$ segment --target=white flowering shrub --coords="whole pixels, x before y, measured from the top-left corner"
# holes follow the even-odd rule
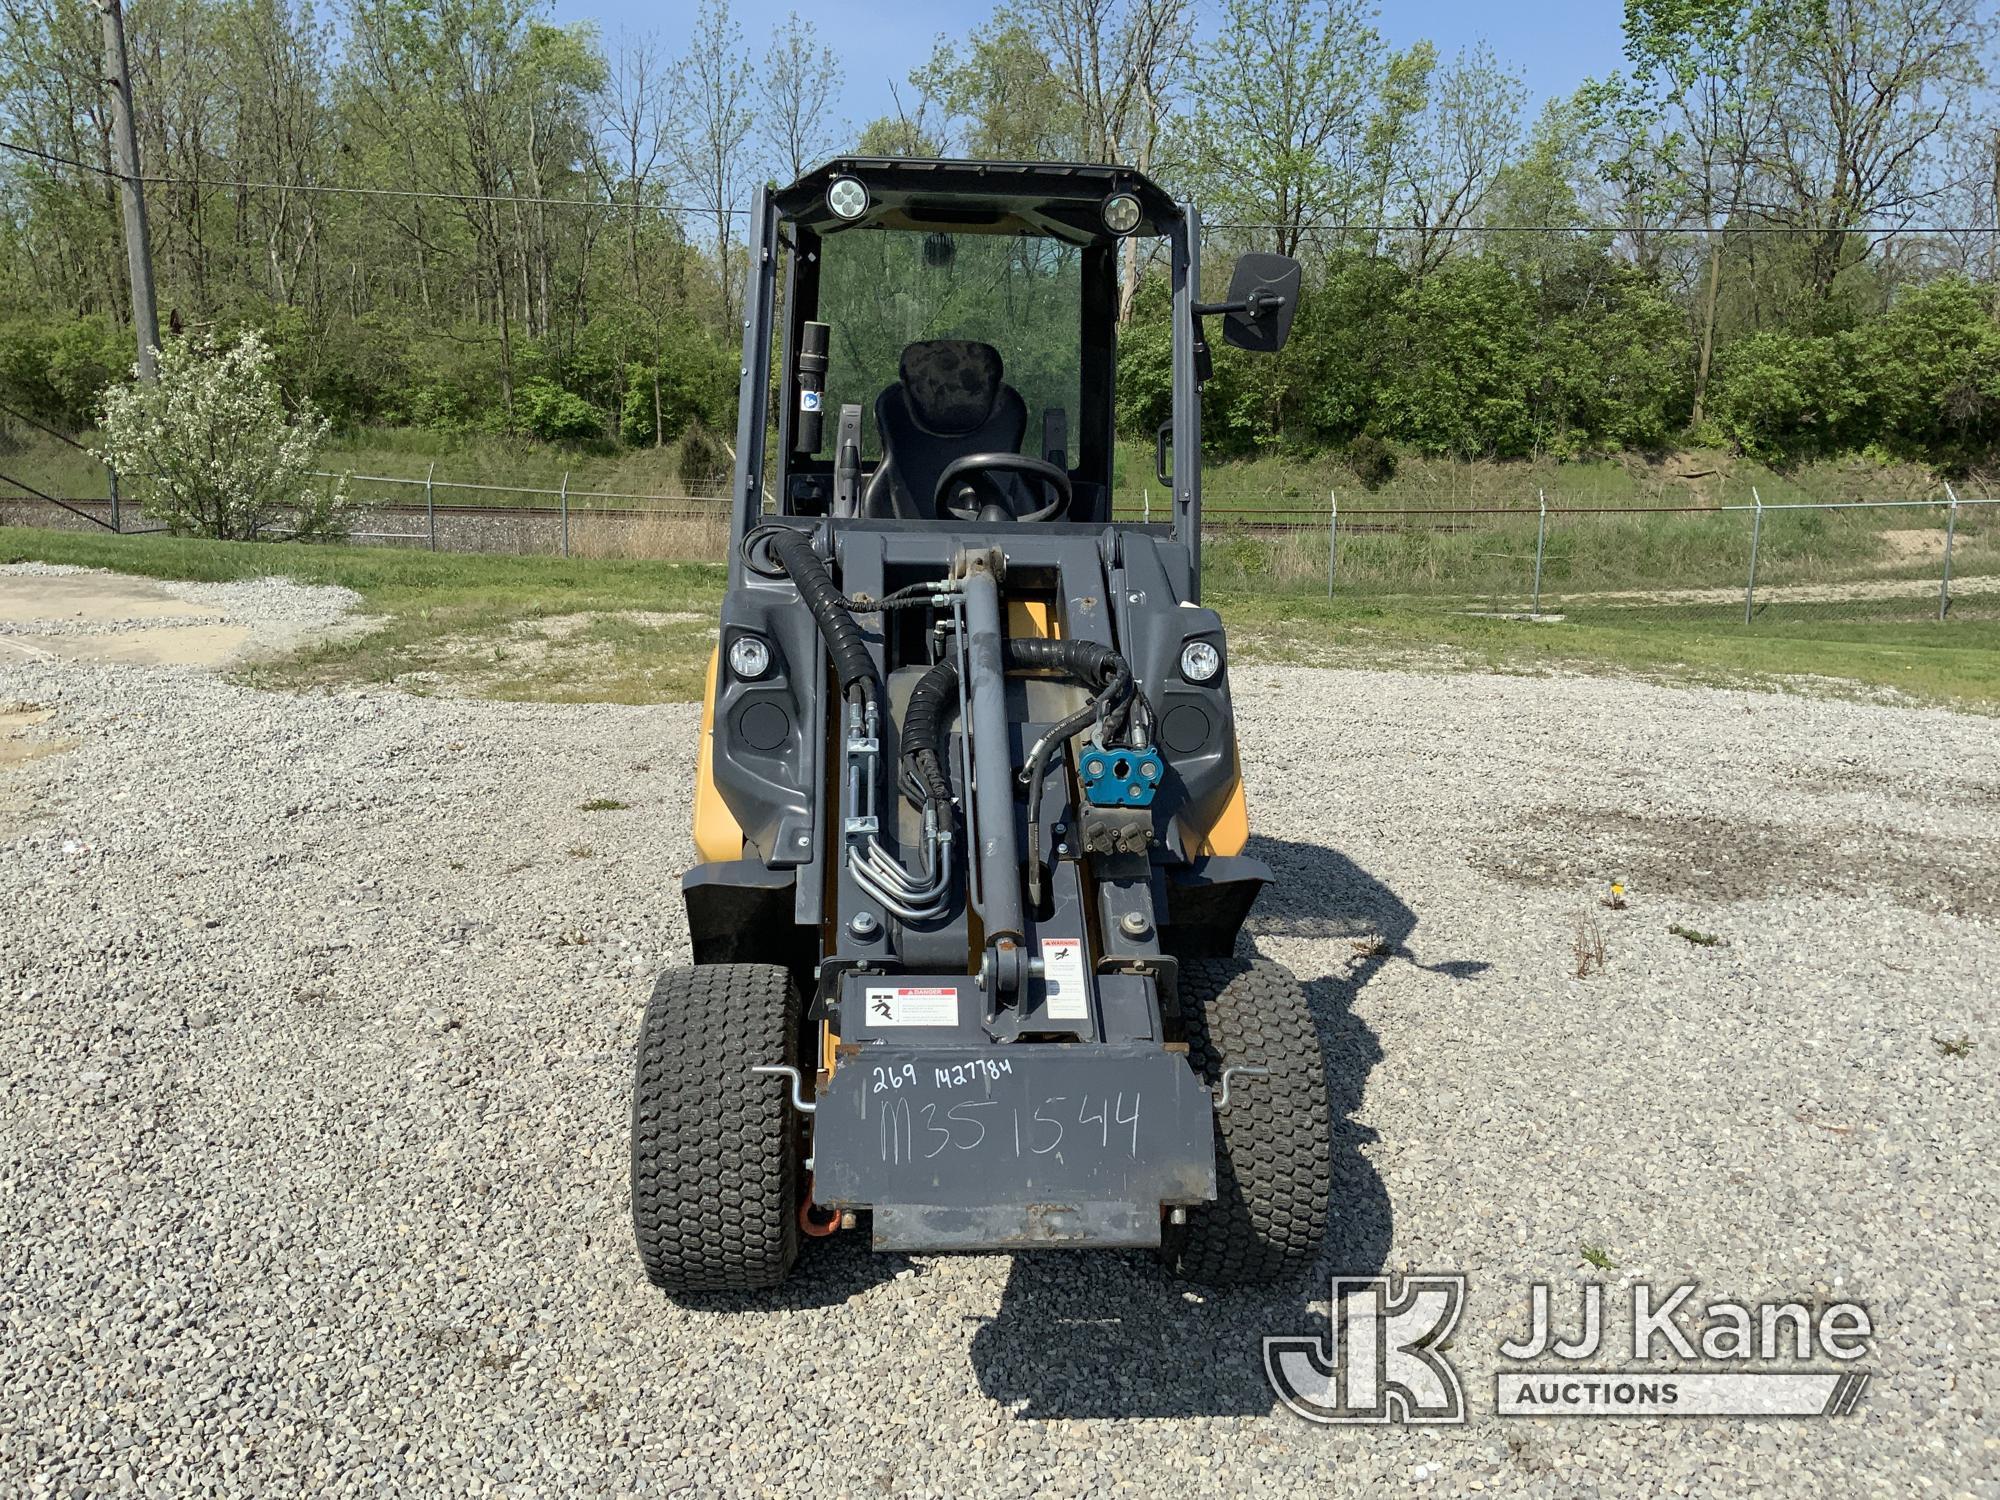
[[[99,454],[147,511],[175,533],[237,541],[282,534],[311,539],[344,535],[352,510],[343,479],[326,488],[309,476],[331,423],[310,407],[288,417],[271,373],[272,351],[253,329],[225,348],[212,339],[168,338],[158,350],[158,381],[116,384],[102,394]]]

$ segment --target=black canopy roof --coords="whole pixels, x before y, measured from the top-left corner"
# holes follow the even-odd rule
[[[1112,239],[1101,219],[1102,201],[1116,191],[1136,195],[1143,211],[1137,234],[1162,234],[1180,219],[1180,210],[1169,195],[1145,175],[1128,167],[1072,163],[1024,163],[892,157],[841,157],[826,163],[775,194],[780,215],[824,235],[866,226],[940,232],[1045,234],[1080,243]],[[843,221],[827,207],[826,190],[835,177],[853,176],[867,186],[870,206],[859,219]]]

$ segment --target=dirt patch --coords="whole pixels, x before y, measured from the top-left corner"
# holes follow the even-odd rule
[[[12,658],[44,663],[64,661],[216,669],[240,664],[261,653],[278,652],[314,640],[338,638],[365,628],[367,621],[347,614],[321,619],[262,609],[264,594],[294,586],[268,579],[173,589],[148,580],[93,570],[48,571],[0,569],[0,663]]]
[[[0,593],[0,624],[107,624],[138,620],[223,619],[223,611],[182,600],[149,582],[112,574],[82,572],[67,574],[19,574],[8,576]]]
[[[37,637],[33,644],[53,658],[134,665],[174,665],[216,668],[238,659],[250,648],[252,632],[248,627],[228,624],[199,624],[128,629],[100,634],[54,635]]]
[[[615,612],[580,612],[519,622],[512,631],[520,639],[538,638],[552,642],[564,642],[609,620],[641,629],[655,629],[675,625],[709,623],[709,616],[687,611],[619,611]]]
[[[546,698],[552,701],[580,701],[603,695],[615,701],[668,701],[689,696],[689,671],[697,673],[716,632],[710,616],[682,611],[585,612],[518,621],[491,633],[445,635],[397,652],[399,668],[384,677],[400,689],[427,696],[484,699]]]
[[[1734,467],[1733,460],[1724,455],[1703,453],[1675,454],[1663,463],[1626,459],[1625,467],[1639,480],[1642,490],[1650,484],[1679,503],[1714,504],[1722,501]]]
[[[74,739],[59,737],[30,737],[28,731],[53,719],[56,711],[38,704],[19,700],[0,702],[0,840],[12,839],[39,823],[32,801],[10,773],[27,762],[62,752],[77,743]]]
[[[25,733],[26,729],[52,720],[55,710],[22,700],[0,702],[0,766],[21,763],[47,753],[57,742],[28,739]]]
[[[1886,828],[1852,822],[1804,828],[1699,815],[1650,817],[1626,812],[1552,806],[1524,818],[1506,839],[1490,844],[1474,865],[1513,883],[1538,887],[1619,879],[1632,889],[1716,902],[1819,895],[1883,895],[1912,910],[1991,920],[2000,916],[2000,889],[1988,879],[1989,848],[1935,835],[1919,839]]]
[[[1878,534],[1885,553],[1884,563],[1895,565],[1934,558],[1942,560],[1946,534],[1940,529],[1912,528],[1898,528],[1883,531]]]
[[[1792,768],[1787,780],[1817,794],[1837,796],[1887,797],[1916,805],[1943,804],[1958,807],[1972,806],[2000,808],[2000,782],[1971,775],[1956,776],[1945,786],[1913,776],[1885,777],[1881,771],[1854,765],[1838,764]]]
[[[1759,607],[1774,603],[1829,603],[1936,598],[1939,586],[1937,578],[1880,579],[1821,584],[1758,584],[1754,598]],[[1639,607],[1643,606],[1741,604],[1745,592],[1741,586],[1701,588],[1588,591],[1561,593],[1545,591],[1545,599],[1560,599],[1565,606]],[[1955,576],[1950,587],[1954,596],[2000,594],[2000,575]],[[1902,566],[1901,562],[1885,562],[1883,566]]]

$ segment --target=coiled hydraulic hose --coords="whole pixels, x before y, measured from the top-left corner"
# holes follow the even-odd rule
[[[906,705],[901,734],[904,790],[919,807],[935,807],[948,819],[952,798],[951,784],[943,766],[943,744],[946,719],[957,704],[958,675],[955,663],[948,658],[929,669],[913,687]]]
[[[767,551],[799,590],[800,596],[815,618],[844,692],[851,697],[858,688],[873,702],[881,701],[872,657],[843,595],[803,532],[787,527],[759,528]]]
[[[1071,676],[1095,693],[1090,712],[1080,711],[1072,727],[1057,726],[1036,747],[1063,742],[1097,714],[1104,716],[1106,737],[1115,739],[1123,732],[1134,681],[1128,662],[1113,649],[1088,641],[1027,638],[1007,641],[1009,666],[1025,670],[1054,670]],[[1031,751],[1028,759],[1032,765],[1039,757]]]
[[[1004,644],[1008,669],[1060,671],[1093,691],[1092,701],[1054,726],[1030,749],[1021,775],[1028,788],[1028,883],[1031,900],[1040,901],[1039,812],[1045,762],[1055,749],[1097,717],[1104,720],[1107,737],[1122,734],[1134,695],[1134,680],[1128,662],[1113,649],[1085,640],[1009,639]],[[956,703],[958,672],[949,657],[928,670],[912,691],[903,718],[903,789],[919,807],[937,814],[942,826],[950,827],[951,786],[944,768],[944,737],[948,710]]]

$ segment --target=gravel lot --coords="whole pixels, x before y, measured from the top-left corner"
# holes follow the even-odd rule
[[[370,693],[298,698],[249,691],[209,672],[0,652],[0,701],[54,709],[16,737],[69,747],[0,770],[0,1030],[0,1491],[16,1493],[1030,1493],[1998,1494],[1995,995],[2000,993],[2000,738],[1991,719],[1840,702],[1603,681],[1239,669],[1255,848],[1282,876],[1254,923],[1255,944],[1306,980],[1334,1070],[1339,1217],[1325,1270],[1465,1270],[1472,1292],[1455,1344],[1474,1418],[1462,1429],[1315,1428],[1276,1408],[1259,1371],[1260,1336],[1323,1329],[1324,1288],[1215,1297],[1166,1281],[1145,1257],[879,1258],[839,1241],[812,1247],[787,1292],[764,1308],[676,1307],[644,1286],[628,1238],[624,1117],[630,1048],[651,972],[679,959],[695,709],[476,704]],[[1530,1281],[1578,1282],[1586,1242],[1611,1256],[1614,1311],[1630,1279],[1750,1300],[1859,1297],[1875,1311],[1874,1381],[1858,1414],[1831,1421],[1514,1421],[1492,1416],[1497,1342],[1520,1331]],[[275,640],[327,625],[347,604],[336,593],[268,583],[171,591]],[[1575,925],[1600,927],[1608,970],[1575,979]],[[1597,906],[1611,876],[1630,882],[1625,911]],[[1668,934],[1675,922],[1721,938],[1707,948]]]

